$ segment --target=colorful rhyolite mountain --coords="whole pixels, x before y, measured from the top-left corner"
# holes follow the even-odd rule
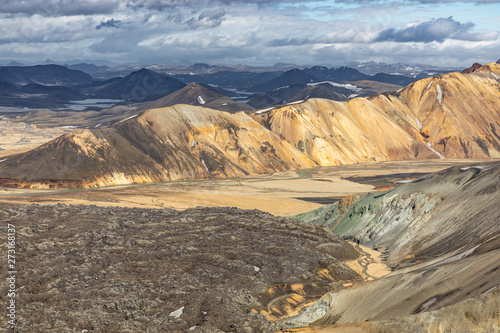
[[[500,64],[490,63],[470,74],[451,73],[417,81],[399,91],[341,102],[319,99],[311,99],[304,102],[250,114],[242,113],[231,114],[197,106],[183,105],[148,110],[123,120],[108,128],[76,131],[53,140],[27,153],[8,157],[0,163],[0,185],[37,187],[52,186],[70,186],[85,187],[202,178],[221,178],[331,165],[390,160],[442,158],[479,158],[500,157]]]

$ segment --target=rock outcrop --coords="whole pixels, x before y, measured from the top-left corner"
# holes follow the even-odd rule
[[[354,330],[361,332],[390,331],[474,332],[493,331],[499,328],[498,304],[498,287],[500,283],[500,232],[498,207],[500,200],[500,163],[462,167],[455,167],[417,179],[390,191],[367,195],[355,203],[343,214],[332,214],[335,210],[322,208],[316,214],[308,214],[302,217],[328,226],[344,238],[354,239],[362,245],[378,249],[385,254],[387,264],[394,269],[392,273],[369,283],[329,293],[313,306],[304,309],[299,316],[281,322],[283,326],[348,325],[330,328],[333,333]],[[327,328],[309,331],[305,328],[301,332],[331,332]]]
[[[336,287],[340,282],[355,281],[359,276],[342,262],[355,258],[359,255],[350,245],[332,233],[315,226],[293,222],[254,210],[241,210],[233,208],[202,208],[183,211],[85,206],[68,206],[59,204],[54,206],[20,205],[16,207],[0,205],[0,219],[7,221],[16,227],[16,276],[17,296],[16,330],[27,332],[184,332],[190,331],[212,333],[233,332],[276,332],[274,325],[258,312],[272,305],[271,310],[278,314],[312,299],[319,290],[323,293]],[[294,299],[294,304],[275,302],[277,297]],[[266,293],[279,287],[279,282],[293,288],[281,288],[280,293]],[[5,333],[12,327],[3,319],[0,326]],[[7,283],[2,281],[2,288],[7,296]],[[3,261],[0,266],[5,273],[7,261]]]

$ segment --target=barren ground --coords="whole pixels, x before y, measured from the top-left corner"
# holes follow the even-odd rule
[[[22,123],[14,123],[0,116],[0,157],[25,152],[35,148],[42,144],[72,130],[65,128],[38,128],[34,125]]]
[[[160,183],[118,186],[95,189],[75,190],[51,190],[0,188],[0,202],[9,203],[32,203],[51,204],[55,203],[80,204],[90,204],[100,206],[185,209],[201,206],[212,207],[236,207],[244,209],[257,209],[281,216],[291,216],[312,210],[350,194],[364,194],[378,188],[384,188],[396,186],[395,182],[410,178],[412,174],[418,174],[436,171],[458,164],[462,165],[479,163],[473,160],[423,160],[419,161],[398,161],[326,167],[315,169],[302,170],[232,179],[181,181]]]

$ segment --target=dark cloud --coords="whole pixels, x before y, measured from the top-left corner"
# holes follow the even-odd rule
[[[200,8],[217,5],[227,5],[252,4],[261,6],[310,2],[323,2],[327,3],[327,0],[28,0],[24,1],[16,0],[3,0],[0,9],[0,13],[5,14],[20,14],[31,15],[38,14],[44,16],[87,15],[100,14],[108,14],[113,12],[122,8],[157,10],[161,11],[175,8],[188,7]],[[425,4],[440,3],[457,3],[461,2],[465,3],[488,4],[500,3],[500,0],[395,0],[394,3],[421,3]],[[336,3],[341,3],[367,5],[380,4],[386,3],[389,1],[373,0],[335,0]]]
[[[31,0],[27,1],[13,0],[3,0],[0,9],[0,14],[19,14],[32,15],[36,14],[52,17],[70,15],[80,15],[109,14],[121,8],[126,8],[137,9],[142,8],[150,10],[165,10],[182,7],[190,7],[201,8],[209,6],[218,5],[246,4],[267,5],[286,3],[311,2],[316,0],[116,0]]]
[[[36,14],[51,17],[73,15],[88,15],[110,13],[117,9],[119,5],[119,2],[111,0],[102,0],[98,1],[94,0],[32,0],[28,1],[10,0],[3,0],[0,9],[0,13],[5,14],[22,14],[30,16]]]
[[[205,28],[211,28],[219,26],[222,22],[224,20],[225,12],[223,9],[212,9],[210,10],[206,10],[201,13],[197,18],[192,18],[184,23],[192,29]]]
[[[274,47],[289,46],[296,46],[308,44],[314,42],[307,38],[296,37],[294,38],[274,39],[268,43],[268,46]]]
[[[439,18],[428,21],[402,29],[391,28],[381,32],[374,41],[417,42],[429,43],[434,41],[443,42],[448,39],[454,39],[468,41],[474,41],[493,40],[498,37],[498,33],[494,32],[485,34],[472,33],[470,32],[475,25],[476,24],[470,22],[462,23],[454,20],[452,16],[447,18]]]
[[[121,25],[121,20],[120,20],[108,19],[110,20],[102,21],[95,27],[97,31],[103,28],[119,28]]]

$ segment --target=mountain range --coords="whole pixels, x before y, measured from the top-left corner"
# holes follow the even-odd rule
[[[345,100],[357,95],[364,96],[374,92],[387,92],[411,83],[416,78],[380,73],[373,75],[366,75],[355,69],[346,67],[332,68],[317,66],[284,70],[289,67],[256,68],[240,67],[212,66],[205,64],[195,64],[184,67],[149,66],[135,70],[126,66],[112,68],[85,63],[62,66],[48,60],[45,65],[27,66],[8,66],[0,68],[0,81],[13,84],[19,87],[29,84],[36,84],[50,86],[62,86],[75,91],[69,91],[66,99],[61,93],[56,97],[48,90],[42,95],[31,95],[29,100],[7,89],[2,92],[3,99],[0,104],[5,106],[37,108],[70,109],[72,101],[91,99],[110,99],[118,101],[114,103],[126,104],[156,100],[181,89],[188,83],[206,84],[238,102],[245,103],[252,100],[251,107],[265,107],[290,102],[294,95],[305,98],[326,98],[336,100]],[[311,85],[320,85],[332,91],[310,88]],[[104,80],[100,76],[103,71],[113,76]],[[364,86],[357,89],[354,81],[364,81]],[[346,86],[352,87],[360,93],[353,94]],[[296,89],[297,85],[301,85],[302,92]],[[240,104],[245,111],[250,108]],[[80,96],[75,99],[76,94],[84,94]],[[285,89],[278,93],[277,89]]]
[[[144,103],[139,106],[137,110],[139,111],[165,107],[181,104],[200,106],[216,110],[231,112],[246,111],[254,110],[254,108],[244,103],[235,101],[224,94],[211,87],[202,84],[190,83],[190,84],[181,89],[154,101]]]
[[[92,83],[94,80],[90,75],[78,70],[74,70],[58,65],[38,65],[36,66],[12,66],[0,67],[0,81],[7,82],[17,86],[22,86],[30,84],[37,84],[51,86],[73,86]]]
[[[185,84],[177,80],[166,75],[161,74],[145,69],[141,69],[122,78],[118,77],[102,82],[95,82],[83,90],[87,95],[93,98],[116,99],[126,100],[132,102],[138,102],[155,100],[185,87]]]
[[[496,110],[500,109],[500,65],[491,62],[472,74],[452,73],[420,80],[397,92],[353,99],[344,102],[316,99],[247,114],[242,112],[231,114],[197,106],[183,105],[147,110],[128,117],[108,128],[76,131],[53,140],[28,153],[9,157],[0,164],[1,183],[5,185],[26,186],[69,186],[86,187],[183,179],[239,177],[246,175],[331,165],[392,160],[440,158],[481,158],[500,157],[500,116]]]

